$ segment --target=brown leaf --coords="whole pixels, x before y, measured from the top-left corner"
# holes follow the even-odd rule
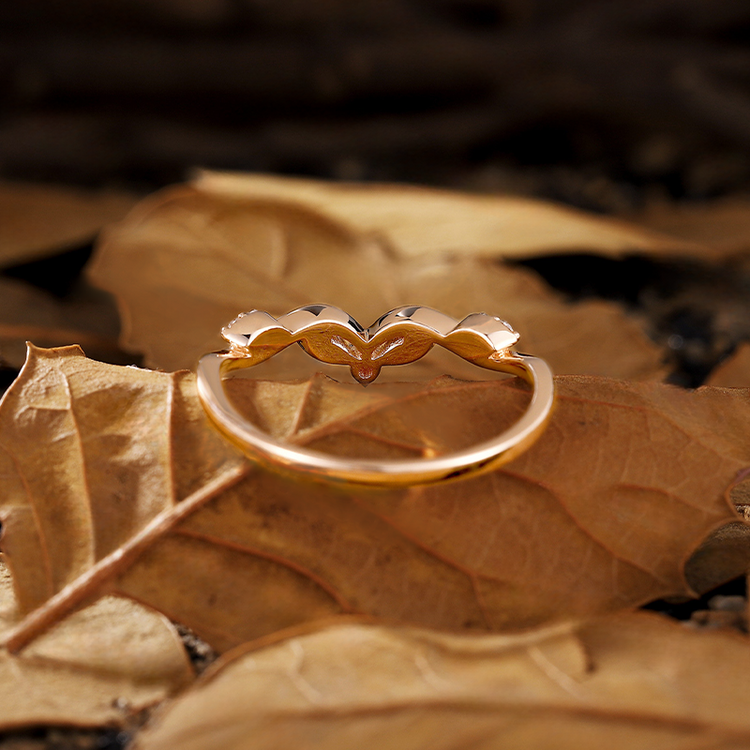
[[[709,536],[692,555],[686,566],[686,577],[694,589],[700,591],[708,591],[727,581],[750,573],[750,526],[746,523],[734,522],[718,529]]]
[[[0,651],[0,731],[26,726],[45,724],[90,727],[122,723],[134,713],[161,701],[187,684],[193,675],[182,645],[171,624],[162,616],[134,602],[114,597],[105,597],[83,611],[74,614],[59,626],[41,637],[20,656]],[[0,564],[0,633],[5,632],[17,622],[18,614],[10,578],[4,565]]]
[[[136,202],[135,196],[113,192],[94,192],[42,185],[0,182],[0,224],[3,230],[0,239],[0,268],[52,254],[91,241],[105,225],[123,218]]]
[[[647,207],[645,211],[628,217],[632,222],[665,235],[672,236],[676,242],[693,243],[703,251],[696,252],[696,256],[715,261],[750,250],[750,203],[746,198],[730,197],[704,203],[689,202],[685,204],[655,203]]]
[[[219,650],[296,623],[338,613],[359,612],[436,627],[504,630],[627,608],[664,595],[690,594],[681,568],[709,531],[736,519],[725,494],[750,456],[748,392],[706,388],[693,393],[657,384],[632,384],[596,378],[559,377],[557,407],[547,431],[526,454],[493,474],[442,486],[378,492],[305,483],[244,463],[203,417],[189,373],[166,374],[99,364],[70,349],[35,351],[0,407],[0,474],[5,488],[0,513],[6,531],[2,541],[25,612],[37,607],[8,641],[14,649],[99,593],[127,594],[190,626]],[[394,384],[364,389],[318,377],[297,384],[233,379],[226,384],[239,406],[277,436],[342,455],[409,456],[465,446],[490,436],[517,418],[527,396],[504,382],[464,382],[443,378],[426,385]]]
[[[183,696],[162,712],[136,743],[137,750],[212,750],[265,750],[269,748],[423,750],[554,748],[558,750],[640,750],[644,748],[715,748],[744,750],[750,746],[750,727],[745,696],[750,660],[750,645],[745,638],[727,632],[697,632],[652,614],[638,613],[509,636],[457,636],[428,631],[351,623],[331,624],[235,650]]]
[[[146,200],[124,222],[107,232],[89,271],[93,282],[117,296],[124,325],[123,348],[144,352],[150,364],[167,369],[193,366],[201,354],[223,346],[218,331],[241,311],[258,308],[279,316],[300,305],[321,302],[340,306],[366,326],[393,307],[402,304],[430,305],[461,318],[480,309],[507,318],[523,335],[523,347],[547,359],[557,373],[584,373],[643,379],[663,376],[662,352],[646,338],[639,323],[613,304],[592,301],[570,306],[528,270],[507,267],[469,255],[461,258],[443,258],[437,245],[432,257],[409,261],[396,257],[403,249],[383,240],[390,225],[385,215],[378,231],[351,227],[293,203],[230,196],[197,187],[177,187]],[[419,226],[431,237],[432,225],[421,218],[411,227],[413,235]],[[470,222],[459,213],[463,228],[469,232]],[[410,203],[403,198],[401,211],[408,214]],[[328,187],[320,183],[321,196],[326,196]]]
[[[685,571],[688,582],[697,591],[708,591],[727,581],[750,573],[750,495],[750,486],[749,471],[745,470],[739,474],[730,492],[730,499],[745,522],[733,522],[717,529],[705,539],[687,562]]]
[[[750,343],[742,343],[738,347],[734,354],[713,371],[707,381],[709,385],[725,387],[750,387]]]
[[[137,531],[200,484],[203,478],[186,475],[180,462],[186,450],[200,458],[203,471],[211,472],[234,453],[219,436],[206,429],[205,418],[195,395],[192,376],[185,372],[168,374],[102,364],[86,359],[78,347],[44,350],[33,348],[20,377],[3,397],[2,410],[10,418],[0,419],[0,474],[4,487],[2,520],[4,529],[2,545],[12,572],[22,612],[29,612],[83,573],[98,560],[117,550]],[[179,438],[174,445],[172,429],[179,429]]]
[[[81,345],[92,356],[109,360],[122,356],[117,343],[119,328],[116,314],[103,293],[92,289],[81,289],[68,301],[64,302],[41,290],[14,279],[0,278],[0,364],[20,369],[26,358],[26,342],[31,341],[40,346],[57,346],[75,343]]]
[[[312,300],[333,299],[341,306],[372,320],[398,303],[399,275],[392,259],[376,240],[356,236],[322,217],[289,205],[232,201],[204,195],[188,187],[171,189],[144,201],[129,219],[107,232],[90,274],[95,283],[118,296],[123,323],[125,347],[145,352],[150,360],[167,369],[193,366],[199,354],[221,346],[220,328],[249,305],[280,314]]]
[[[417,298],[429,305],[460,318],[469,310],[499,310],[523,334],[518,349],[535,353],[548,361],[556,374],[584,374],[640,380],[661,379],[666,372],[661,351],[643,334],[643,327],[636,317],[625,316],[618,306],[599,300],[566,303],[560,295],[552,291],[536,276],[522,269],[473,258],[463,258],[406,265],[411,299]]]
[[[491,258],[525,258],[540,255],[586,252],[615,256],[636,252],[690,254],[702,251],[690,237],[677,239],[617,220],[593,215],[568,207],[521,197],[471,194],[404,185],[335,183],[259,174],[235,174],[204,171],[193,183],[198,189],[210,194],[250,200],[288,201],[318,212],[356,232],[373,233],[383,236],[399,255],[409,258],[439,254],[458,254]]]

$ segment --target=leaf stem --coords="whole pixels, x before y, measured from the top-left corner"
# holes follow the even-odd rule
[[[152,544],[201,506],[245,477],[253,467],[251,463],[244,461],[229,463],[211,480],[173,507],[159,514],[122,546],[102,559],[25,618],[3,639],[2,644],[10,653],[16,653],[67,615],[103,595],[105,584],[133,563]]]

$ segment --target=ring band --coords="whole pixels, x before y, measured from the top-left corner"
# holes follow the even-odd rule
[[[203,407],[221,431],[251,457],[265,464],[326,481],[344,482],[381,487],[406,486],[435,483],[489,471],[509,461],[528,448],[542,432],[551,413],[554,397],[553,375],[545,360],[511,350],[520,337],[505,321],[479,312],[459,321],[430,308],[416,306],[400,307],[387,313],[366,330],[340,308],[324,305],[307,305],[278,318],[258,309],[242,314],[221,330],[231,348],[202,356],[197,366],[197,388]],[[310,355],[323,363],[349,365],[354,378],[365,386],[376,379],[383,365],[407,364],[422,358],[436,343],[480,367],[522,377],[533,389],[529,405],[520,420],[501,434],[472,448],[432,458],[383,460],[341,458],[281,442],[253,426],[233,407],[224,390],[221,376],[230,370],[255,366],[296,342]]]

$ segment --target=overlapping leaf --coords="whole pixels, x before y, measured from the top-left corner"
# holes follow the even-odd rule
[[[686,235],[677,237],[551,203],[514,196],[496,196],[464,193],[413,186],[334,183],[269,175],[202,172],[194,183],[203,192],[243,199],[288,201],[317,211],[355,231],[382,235],[399,255],[408,258],[446,253],[489,258],[520,258],[550,254],[586,252],[616,256],[631,252],[642,252],[683,255],[703,252],[701,245]]]
[[[662,234],[703,249],[694,256],[707,260],[716,261],[750,250],[750,205],[745,197],[730,197],[703,203],[692,201],[684,204],[654,203],[644,210],[628,217],[635,223]]]
[[[32,350],[22,376],[4,396],[0,421],[0,477],[4,490],[2,498],[3,550],[11,568],[22,612],[31,611],[85,572],[98,560],[119,549],[133,534],[203,482],[202,473],[188,472],[185,452],[201,461],[201,470],[210,473],[231,453],[223,440],[206,428],[202,409],[196,400],[191,376],[186,373],[167,374],[101,364],[86,359],[76,346],[54,350]]]
[[[15,655],[0,651],[0,731],[28,725],[59,724],[85,727],[126,723],[133,714],[161,701],[188,684],[193,675],[181,643],[172,626],[164,617],[140,605],[122,598],[106,597],[74,615],[30,646],[23,654]],[[19,614],[6,566],[0,564],[0,636],[17,624]]]
[[[41,185],[17,183],[1,183],[0,188],[0,224],[2,231],[0,238],[0,266],[4,267],[61,251],[93,240],[102,227],[125,216],[137,200],[134,196],[121,193],[109,192],[94,193],[87,191]]]
[[[732,633],[697,633],[653,615],[640,613],[511,636],[457,636],[428,631],[357,624],[330,625],[237,650],[155,721],[136,743],[137,750],[212,750],[268,750],[285,746],[324,750],[354,747],[363,750],[423,750],[554,748],[558,750],[640,750],[644,748],[716,748],[742,750],[750,746],[750,722],[745,706],[745,691],[750,663],[750,645]]]
[[[150,364],[167,369],[192,368],[200,354],[223,346],[218,331],[241,311],[260,308],[278,316],[302,304],[322,303],[340,306],[366,326],[397,304],[431,305],[460,319],[471,312],[485,311],[508,319],[523,336],[522,348],[546,358],[557,373],[582,373],[643,379],[663,376],[662,353],[645,335],[640,324],[611,303],[597,302],[567,303],[529,271],[481,259],[478,252],[458,252],[471,247],[469,215],[459,214],[450,233],[437,219],[448,215],[442,203],[419,215],[420,200],[403,204],[403,195],[390,196],[369,224],[349,225],[341,217],[289,201],[289,196],[235,195],[199,181],[196,186],[175,187],[143,202],[125,221],[106,233],[90,269],[92,281],[117,296],[124,325],[123,347],[145,353]],[[567,246],[566,224],[556,225],[558,209],[548,218],[543,207],[532,204],[523,221],[540,229],[546,250]],[[522,234],[503,231],[502,226],[516,216],[516,203],[479,209],[496,222],[483,233],[523,247]],[[575,218],[575,238],[584,237],[597,220]],[[432,246],[430,255],[410,260],[409,242]],[[367,207],[368,190],[355,191],[354,206]],[[413,212],[406,234],[388,235]],[[483,207],[482,198],[462,198],[468,207]],[[321,201],[328,200],[330,187],[317,185]],[[620,241],[627,244],[630,233],[624,229]],[[596,244],[602,239],[594,230],[591,241]]]
[[[20,369],[26,359],[26,341],[32,340],[39,346],[65,345],[72,341],[84,346],[90,355],[109,361],[120,354],[117,342],[119,327],[116,312],[100,290],[80,289],[71,301],[62,302],[51,294],[14,279],[0,278],[0,365]]]
[[[247,464],[209,425],[196,398],[192,375],[159,373],[97,364],[71,348],[33,352],[0,408],[3,496],[0,514],[6,529],[3,544],[25,612],[36,608],[10,641],[14,647],[96,595],[111,592],[130,595],[189,625],[220,650],[297,623],[339,613],[358,612],[437,627],[502,630],[627,608],[658,596],[690,593],[681,571],[686,560],[707,533],[735,518],[725,493],[750,460],[750,402],[746,392],[711,389],[690,393],[666,386],[574,377],[558,379],[558,403],[550,426],[532,450],[496,473],[444,486],[380,492],[305,483]],[[407,456],[463,447],[486,437],[514,421],[523,407],[526,392],[500,382],[465,382],[442,378],[427,384],[371,386],[367,391],[320,377],[294,383],[234,379],[227,384],[238,405],[264,428],[285,439],[342,455]]]
[[[750,344],[743,342],[737,349],[730,358],[729,358],[713,371],[710,376],[708,382],[710,385],[726,387],[750,387]]]

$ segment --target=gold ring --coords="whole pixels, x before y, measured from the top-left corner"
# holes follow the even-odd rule
[[[553,375],[545,360],[513,351],[519,336],[506,321],[483,313],[474,313],[460,321],[430,308],[417,306],[400,307],[388,312],[366,330],[340,308],[324,305],[306,305],[276,319],[265,311],[255,310],[242,314],[222,329],[222,336],[230,345],[229,350],[203,355],[197,366],[197,392],[206,411],[221,431],[250,457],[265,464],[322,480],[383,487],[422,485],[451,480],[495,469],[525,451],[543,431],[555,400]],[[233,407],[223,388],[223,375],[230,370],[255,366],[296,342],[310,355],[323,363],[348,365],[354,378],[365,386],[376,379],[382,366],[408,364],[420,359],[436,344],[481,367],[519,376],[533,388],[530,403],[520,420],[499,435],[472,448],[432,458],[387,460],[345,459],[281,442],[253,426]]]

